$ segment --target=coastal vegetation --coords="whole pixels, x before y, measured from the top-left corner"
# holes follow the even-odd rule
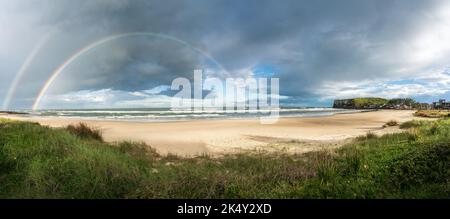
[[[450,198],[450,118],[443,118],[435,121],[412,121],[400,124],[405,132],[378,136],[372,133],[357,138],[351,143],[336,149],[300,154],[266,153],[262,152],[228,155],[218,158],[203,156],[192,158],[182,158],[174,155],[162,156],[143,143],[128,142],[108,143],[101,141],[101,133],[84,125],[73,126],[68,128],[51,128],[32,123],[0,119],[0,198]]]
[[[390,126],[395,126],[399,125],[397,121],[395,120],[392,120],[388,121],[385,125],[385,127]]]
[[[333,106],[335,108],[346,108],[359,109],[376,108],[380,108],[385,105],[389,102],[389,100],[381,98],[377,98],[373,97],[374,98],[355,98],[351,99],[335,100]]]
[[[416,101],[411,98],[396,98],[388,100],[387,105],[390,106],[404,105],[408,106],[412,106],[417,103],[416,102]]]
[[[72,125],[68,125],[66,129],[71,133],[82,138],[89,138],[94,139],[99,141],[103,141],[103,138],[99,129],[93,128],[84,123],[78,123],[80,124]]]
[[[450,103],[445,100],[446,99],[441,99],[437,102],[429,103],[422,103],[418,102],[411,98],[400,98],[388,99],[373,97],[363,98],[339,99],[335,100],[334,99],[333,108],[354,109],[398,109],[403,110],[410,109],[414,109],[422,111],[431,111],[429,112],[437,111],[441,111],[445,112],[450,110]]]
[[[372,97],[368,98],[359,98],[345,99],[335,100],[333,106],[335,108],[359,109],[419,109],[431,107],[431,106],[425,103],[419,103],[411,98],[401,98],[387,99],[381,98]]]
[[[420,110],[414,113],[416,114],[413,115],[420,117],[435,118],[450,117],[450,110]]]
[[[356,108],[361,108],[368,107],[372,105],[380,106],[383,105],[387,104],[389,101],[385,99],[381,98],[355,98],[354,97],[353,102]]]

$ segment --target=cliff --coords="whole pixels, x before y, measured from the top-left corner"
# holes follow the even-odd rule
[[[339,99],[334,101],[333,108],[356,109],[377,109],[385,107],[389,100],[381,98],[353,98],[351,99]]]

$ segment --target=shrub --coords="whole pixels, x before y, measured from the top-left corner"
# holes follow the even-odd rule
[[[440,142],[417,148],[408,153],[405,154],[394,161],[390,168],[390,172],[392,173],[392,183],[401,188],[405,188],[426,183],[445,183],[450,177],[450,172],[448,165],[450,162],[450,142]]]
[[[397,126],[398,124],[398,122],[394,120],[391,120],[387,122],[386,125],[387,126]]]
[[[450,113],[450,111],[448,110],[420,110],[416,112],[415,111],[414,115],[419,117],[436,118],[440,118],[449,117]]]
[[[102,134],[101,136],[101,131],[98,129],[92,128],[87,125],[84,123],[80,123],[76,125],[70,125],[65,128],[71,133],[81,138],[88,139],[93,139],[101,141],[103,141]]]

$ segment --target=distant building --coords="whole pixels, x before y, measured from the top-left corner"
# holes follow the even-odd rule
[[[446,102],[446,100],[445,99],[441,99],[437,102],[433,102],[433,109],[439,109],[450,110],[450,102]]]
[[[389,109],[408,110],[413,109],[417,103],[416,101],[410,98],[393,98],[395,99],[390,99],[386,105],[383,107]]]
[[[414,109],[421,110],[428,110],[432,109],[432,105],[427,103],[417,103],[414,105]]]
[[[437,102],[433,102],[432,104],[424,103],[420,103],[410,98],[396,98],[387,100],[382,98],[355,98],[351,99],[340,99],[334,100],[333,108],[356,109],[386,109],[409,110],[415,109],[418,110],[428,110],[435,109],[446,110],[450,110],[450,102],[448,102],[444,99],[441,99]]]

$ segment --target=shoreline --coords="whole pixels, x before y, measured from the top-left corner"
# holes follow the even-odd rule
[[[181,156],[190,157],[205,154],[215,156],[246,151],[280,151],[290,153],[303,153],[323,149],[339,147],[355,137],[371,132],[380,135],[388,133],[402,132],[398,127],[381,127],[390,120],[395,120],[400,123],[414,119],[420,119],[413,116],[414,110],[378,110],[347,113],[340,113],[329,116],[311,117],[281,117],[277,123],[269,125],[261,125],[258,118],[215,120],[195,120],[159,122],[116,121],[104,120],[88,120],[57,118],[48,118],[30,117],[8,114],[0,114],[0,117],[26,121],[37,122],[43,125],[53,127],[62,127],[81,122],[101,130],[106,142],[112,142],[128,140],[144,142],[161,154],[175,154]]]
[[[17,115],[23,118],[45,120],[43,119],[52,120],[57,119],[92,122],[99,121],[124,122],[149,123],[159,123],[174,122],[212,120],[216,121],[229,120],[257,120],[268,115],[261,115],[251,114],[251,116],[223,116],[226,115],[238,115],[241,113],[225,113],[224,111],[216,112],[201,111],[200,114],[217,113],[221,116],[189,117],[198,113],[197,112],[187,111],[177,117],[170,117],[165,118],[166,115],[162,115],[153,119],[147,118],[137,118],[146,116],[138,115],[134,118],[132,116],[128,118],[122,118],[125,116],[130,116],[126,114],[123,116],[115,115],[111,117],[105,116],[99,116],[89,115],[91,112],[95,114],[97,110],[104,111],[110,111],[106,109],[88,109],[85,111],[81,110],[81,115],[88,115],[86,116],[64,115],[55,114],[57,115],[41,115],[30,112],[0,111],[0,115],[10,115],[12,116]],[[378,109],[339,109],[331,108],[327,111],[308,111],[309,107],[303,109],[294,109],[304,113],[290,115],[292,114],[282,114],[283,111],[280,111],[279,118],[302,118],[325,117],[337,114],[348,114],[375,111]],[[52,111],[64,113],[67,111],[72,112],[76,112],[79,110],[67,110],[50,110]],[[109,112],[113,113],[118,109],[113,109]],[[309,108],[312,109],[327,109],[325,108]],[[152,115],[152,111],[147,111]],[[121,113],[128,111],[119,111]],[[289,110],[287,107],[285,110]],[[135,110],[141,110],[140,108]],[[141,112],[146,112],[145,110]],[[171,113],[166,114],[171,115]]]

